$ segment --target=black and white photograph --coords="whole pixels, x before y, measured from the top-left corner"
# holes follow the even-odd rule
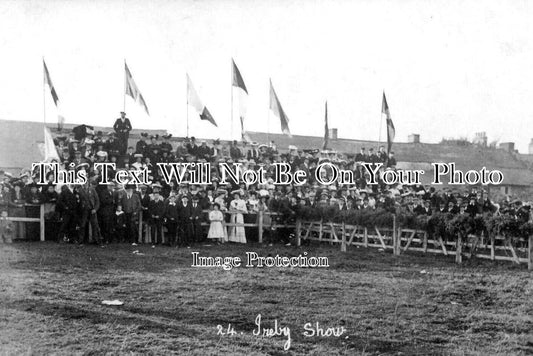
[[[533,2],[525,0],[284,0],[0,0],[0,349],[0,355],[533,355],[533,16]]]

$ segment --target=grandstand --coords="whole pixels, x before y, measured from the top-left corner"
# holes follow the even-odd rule
[[[525,196],[529,197],[533,195],[533,155],[527,154],[521,154],[500,148],[493,148],[480,145],[460,145],[449,142],[436,144],[430,143],[421,143],[417,141],[408,143],[404,142],[395,142],[393,146],[398,163],[397,167],[401,169],[422,169],[427,172],[423,177],[423,184],[430,183],[432,178],[431,171],[431,162],[455,162],[458,169],[465,171],[470,169],[479,170],[484,166],[488,169],[499,169],[505,176],[504,183],[492,191],[498,190],[503,194],[509,194]],[[43,124],[38,122],[0,120],[0,170],[8,171],[17,174],[23,169],[30,167],[33,162],[42,160]],[[299,150],[306,149],[314,149],[322,147],[324,137],[295,135],[290,138],[286,135],[260,132],[248,132],[250,139],[260,143],[267,143],[273,140],[280,151],[286,151],[289,145],[295,145]],[[376,141],[349,139],[333,137],[329,140],[329,148],[345,154],[352,155],[358,152],[361,147],[376,148],[380,143]],[[165,134],[167,130],[154,130],[134,129],[130,134],[129,145],[134,145],[139,138],[141,132],[146,132],[150,135]],[[65,124],[62,131],[58,131],[56,124],[47,124],[54,136],[61,135],[68,135],[75,124]],[[105,134],[112,131],[112,127],[94,127],[95,131],[101,131]],[[171,141],[175,147],[181,137],[173,137]]]

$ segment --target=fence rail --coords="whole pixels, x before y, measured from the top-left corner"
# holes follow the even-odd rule
[[[257,228],[258,243],[263,243],[263,238],[264,230],[268,228],[273,229],[283,228],[294,229],[296,228],[296,224],[285,224],[274,221],[275,218],[281,215],[279,213],[259,211],[250,213],[242,214],[245,216],[250,216],[257,215],[256,222],[252,223],[251,222],[245,223],[238,223],[224,222],[223,224],[225,228],[230,227],[234,227]],[[151,234],[148,223],[142,219],[142,211],[141,211],[138,223],[138,242],[143,243],[152,243]],[[271,224],[265,224],[264,219],[265,216],[271,216]],[[221,212],[226,216],[230,216],[237,213],[231,212]],[[210,223],[203,221],[201,224],[202,227],[209,227]],[[165,242],[165,232],[163,228],[162,238]],[[204,213],[208,213],[207,209]]]
[[[326,222],[322,220],[316,221],[306,221],[298,220],[293,224],[279,223],[274,220],[280,214],[269,212],[260,211],[243,215],[257,215],[256,222],[236,223],[225,222],[224,227],[234,227],[257,228],[259,244],[263,242],[263,231],[268,228],[273,229],[282,228],[295,229],[297,247],[301,245],[302,240],[316,241],[334,244],[340,244],[342,252],[346,252],[348,246],[358,246],[368,248],[380,248],[384,250],[392,250],[396,256],[409,251],[455,256],[456,263],[462,263],[463,256],[494,260],[509,261],[519,264],[528,263],[528,269],[533,270],[533,235],[529,237],[523,246],[517,245],[501,236],[480,236],[470,235],[463,239],[460,235],[456,241],[447,241],[439,237],[429,237],[426,231],[420,230],[408,229],[396,226],[396,218],[393,219],[393,227],[375,227],[371,229],[366,227],[341,223]],[[23,217],[6,217],[0,219],[15,222],[23,225],[27,223],[39,223],[40,227],[39,232],[40,241],[45,241],[45,204],[40,205],[39,218]],[[151,242],[150,230],[147,223],[143,219],[141,210],[138,222],[138,242]],[[265,224],[265,216],[270,216],[271,220],[270,224]],[[209,226],[209,222],[202,222],[201,226],[205,227]],[[232,212],[222,212],[226,215],[235,214]],[[468,247],[469,252],[464,252],[463,247]]]
[[[45,241],[45,205],[41,203],[40,207],[39,218],[23,217],[18,217],[14,216],[4,217],[0,218],[0,220],[7,221],[15,222],[22,226],[25,226],[25,223],[39,223],[40,227],[39,235],[41,241]],[[23,227],[21,230],[24,231]]]
[[[393,228],[375,227],[371,228],[340,223],[325,222],[321,220],[317,221],[306,221],[298,220],[296,224],[296,244],[300,247],[302,240],[318,241],[333,244],[340,243],[341,251],[345,252],[348,246],[372,247],[387,250],[392,250],[395,255],[400,255],[408,251],[439,254],[450,256],[455,256],[456,263],[462,263],[463,256],[469,257],[473,256],[486,259],[495,260],[510,261],[518,264],[527,262],[529,270],[533,270],[533,235],[521,246],[506,239],[502,236],[482,236],[470,235],[463,239],[460,235],[456,241],[445,241],[441,236],[430,237],[426,231],[396,227],[396,219],[393,219]],[[468,252],[464,252],[464,248],[468,248]]]

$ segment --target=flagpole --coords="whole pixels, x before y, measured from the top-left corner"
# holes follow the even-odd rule
[[[186,137],[189,137],[189,100],[189,80],[188,73],[186,78],[187,82],[187,91],[186,95],[187,97],[186,101],[187,105],[186,110],[186,121],[187,125],[186,130]]]
[[[46,107],[45,90],[46,90],[45,86],[46,78],[46,74],[44,68],[45,63],[44,60],[44,56],[42,57],[43,63],[43,125],[46,126]]]
[[[231,102],[231,123],[230,136],[230,140],[233,140],[233,116],[234,112],[233,107],[233,75],[234,77],[233,69],[234,71],[233,64],[233,60],[232,58],[231,67],[231,77],[230,84]]]
[[[378,149],[381,144],[381,133],[382,127],[383,113],[383,109],[381,109],[380,112],[380,118],[379,135],[377,150]],[[383,104],[384,88],[383,90],[382,102],[382,106],[383,108]]]
[[[268,98],[269,101],[267,107],[267,144],[269,148],[270,146],[270,107],[270,99],[271,101],[270,94],[270,88],[269,86],[269,91]],[[269,80],[269,84],[270,86],[270,78]]]
[[[126,61],[124,57],[124,82],[123,99],[123,109],[124,113],[126,111],[125,106],[126,108],[126,87],[127,83],[126,70]]]

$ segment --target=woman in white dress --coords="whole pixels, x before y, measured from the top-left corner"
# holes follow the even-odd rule
[[[213,208],[209,213],[210,226],[207,238],[210,239],[216,239],[220,242],[226,242],[228,239],[226,230],[224,228],[224,218],[223,214],[220,210],[220,206],[218,203],[214,203]]]
[[[231,218],[231,223],[238,224],[243,224],[244,222],[243,214],[247,212],[246,201],[242,200],[239,192],[235,192],[234,196],[234,200],[230,201],[230,212],[232,213]],[[236,226],[238,227],[231,226],[229,229],[229,241],[242,243],[246,243],[245,230],[244,226]]]

